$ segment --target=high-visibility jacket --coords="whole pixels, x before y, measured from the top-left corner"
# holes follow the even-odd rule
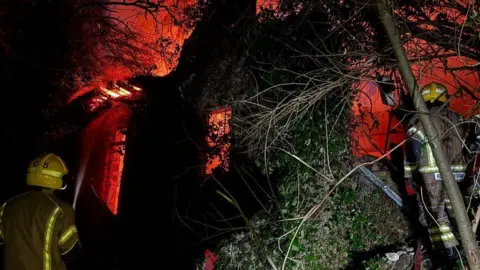
[[[4,270],[62,270],[66,269],[62,256],[68,253],[77,245],[79,245],[79,240],[75,223],[75,218],[74,211],[71,205],[57,198],[50,192],[38,190],[33,190],[8,200],[0,209],[0,242],[3,242],[4,248]]]
[[[439,137],[440,145],[436,146],[429,142],[424,131],[422,126],[419,121],[414,125],[410,126],[407,131],[409,138],[406,149],[405,163],[404,164],[405,178],[412,178],[413,174],[417,173],[424,174],[433,174],[436,180],[442,180],[433,154],[432,147],[442,147],[457,181],[461,181],[465,179],[466,164],[463,151],[463,141],[465,138],[465,128],[458,124],[462,121],[460,116],[454,111],[447,109],[442,109],[435,107],[430,110],[432,114],[432,120]]]
[[[439,169],[435,160],[432,149],[435,147],[442,147],[450,165],[456,181],[464,181],[466,174],[466,164],[463,153],[463,141],[465,137],[465,130],[461,124],[461,119],[459,115],[453,111],[434,106],[430,111],[432,115],[431,119],[439,137],[440,145],[434,145],[426,136],[423,127],[419,121],[408,128],[408,133],[409,139],[407,143],[405,159],[405,177],[409,183],[415,183],[417,188],[417,201],[419,213],[419,221],[428,233],[431,243],[433,249],[451,248],[459,244],[453,232],[449,217],[452,215],[450,202],[443,188],[442,180]]]

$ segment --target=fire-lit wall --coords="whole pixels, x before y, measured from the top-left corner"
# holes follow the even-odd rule
[[[102,186],[100,194],[100,197],[108,207],[112,213],[116,215],[118,210],[118,203],[120,192],[121,181],[124,163],[125,148],[124,147],[126,136],[121,129],[117,129],[119,130],[107,132],[106,148],[107,148],[104,165],[104,173],[102,179]]]
[[[118,211],[118,205],[119,201],[124,158],[125,153],[124,148],[126,141],[125,130],[127,127],[130,116],[130,111],[125,105],[116,105],[91,122],[84,132],[83,137],[83,144],[81,161],[77,186],[79,196],[81,197],[83,192],[94,192],[98,197],[101,202],[112,214],[116,215]]]

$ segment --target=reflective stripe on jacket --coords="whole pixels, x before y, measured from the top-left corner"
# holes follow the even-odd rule
[[[31,191],[11,199],[5,204],[0,212],[0,240],[3,240],[4,248],[4,252],[5,270],[64,270],[66,267],[61,256],[69,252],[78,242],[78,238],[77,229],[75,225],[75,216],[72,206],[50,194],[43,191]]]
[[[441,146],[433,146],[424,133],[422,126],[419,122],[408,129],[408,135],[411,141],[412,147],[406,151],[414,152],[405,161],[404,169],[406,178],[411,177],[411,172],[416,171],[423,173],[434,173],[438,174],[439,170],[433,155],[432,147],[443,147],[444,151],[450,162],[452,172],[457,173],[464,173],[466,170],[466,164],[463,155],[463,140],[465,137],[465,131],[461,125],[458,125],[460,121],[459,115],[453,111],[446,109],[433,108],[431,111],[433,123],[440,137]]]

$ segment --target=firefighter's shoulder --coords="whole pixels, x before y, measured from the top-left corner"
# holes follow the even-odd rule
[[[74,211],[73,206],[69,203],[59,198],[56,198],[55,196],[54,200],[57,205],[60,209],[64,216],[65,215],[74,215]]]

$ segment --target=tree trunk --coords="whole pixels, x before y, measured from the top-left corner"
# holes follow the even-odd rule
[[[450,199],[461,240],[462,245],[468,261],[469,269],[480,269],[480,255],[466,210],[461,193],[452,173],[449,162],[442,147],[436,130],[433,125],[432,118],[426,105],[418,89],[418,86],[411,70],[409,62],[404,50],[393,18],[390,12],[387,4],[388,0],[377,0],[377,5],[381,20],[388,36],[399,64],[399,68],[402,76],[405,82],[410,96],[418,113],[419,119],[425,130],[428,141],[432,148],[434,156],[442,178],[444,186]]]

